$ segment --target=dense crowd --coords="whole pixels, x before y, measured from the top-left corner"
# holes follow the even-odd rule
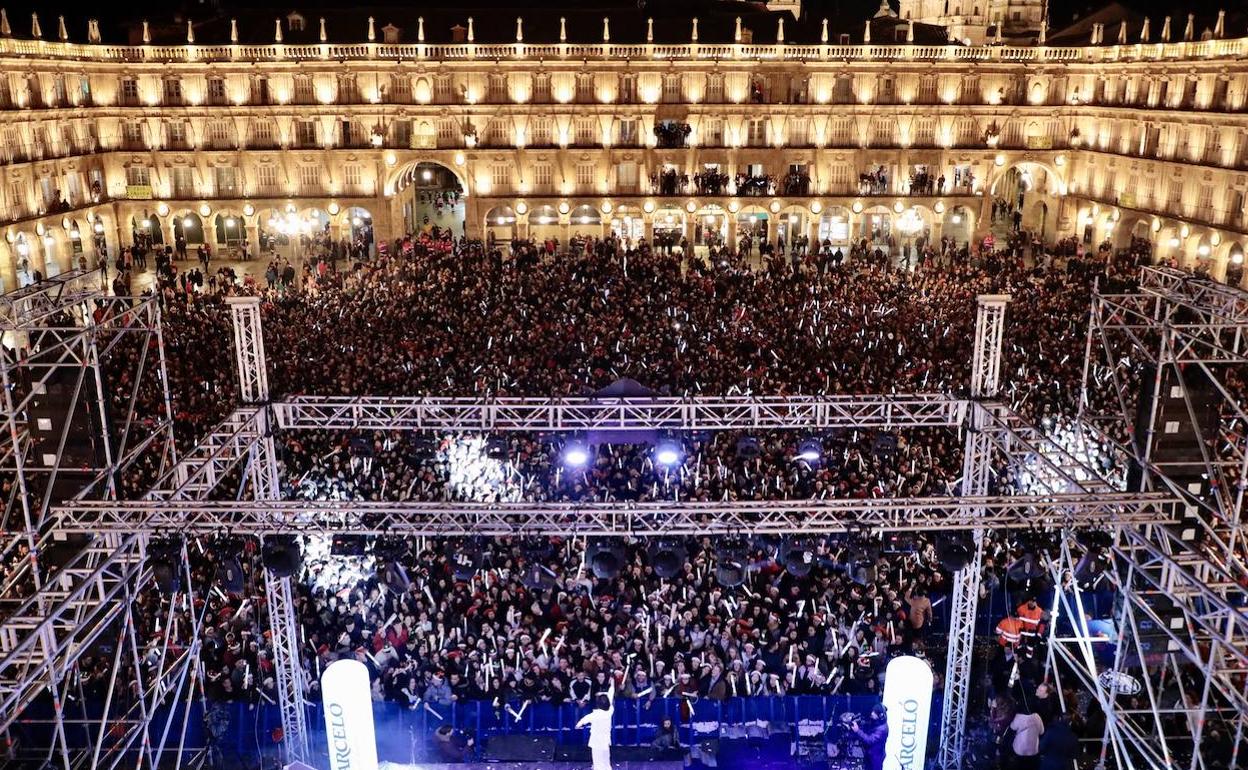
[[[1010,293],[1003,396],[1028,418],[1055,424],[1070,413],[1081,382],[1088,302],[1093,281],[1125,281],[1133,265],[1080,258],[1025,260],[1022,248],[978,254],[947,243],[908,270],[864,242],[833,261],[812,253],[776,256],[761,267],[718,248],[705,257],[628,248],[615,239],[586,239],[571,253],[518,248],[509,256],[435,232],[390,243],[387,257],[358,262],[329,251],[263,282],[218,272],[214,281],[189,281],[166,266],[158,287],[178,439],[189,442],[220,420],[235,401],[232,336],[223,297],[241,293],[261,294],[270,383],[275,394],[419,394],[584,395],[628,377],[668,395],[966,392],[977,293]],[[584,702],[614,677],[623,697],[877,692],[888,655],[903,650],[942,657],[926,643],[950,579],[927,538],[903,543],[819,541],[810,575],[790,575],[773,544],[750,542],[748,575],[741,586],[720,585],[715,568],[722,556],[709,540],[685,543],[689,558],[677,578],[660,579],[645,554],[646,543],[630,543],[622,571],[597,578],[586,564],[584,539],[568,538],[535,543],[505,540],[477,544],[485,553],[480,571],[469,579],[454,579],[454,543],[410,541],[366,556],[329,555],[327,543],[308,540],[298,586],[303,664],[314,689],[317,671],[337,657],[358,657],[375,672],[375,697],[413,706],[482,698],[519,709],[524,702]],[[680,462],[663,466],[645,445],[594,446],[583,469],[566,468],[561,440],[516,434],[495,446],[485,437],[306,431],[279,435],[285,494],[291,498],[365,500],[744,500],[951,494],[961,473],[961,440],[950,430],[856,431],[820,436],[820,458],[802,459],[795,434],[684,436]],[[241,593],[210,589],[227,547],[191,551],[193,569],[204,611],[205,688],[212,699],[259,701],[276,699],[258,548],[235,543],[248,578]],[[124,481],[124,495],[137,496],[157,468]],[[138,393],[141,409],[159,409],[163,395],[155,388]],[[189,614],[162,632],[188,644]],[[1018,482],[1009,469],[997,468],[997,487]],[[153,610],[146,629],[160,639]]]

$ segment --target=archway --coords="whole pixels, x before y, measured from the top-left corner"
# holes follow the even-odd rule
[[[728,232],[728,213],[723,207],[716,204],[707,204],[698,209],[694,215],[694,234],[692,247],[696,253],[700,250],[705,253],[711,248],[722,248],[725,244]]]
[[[69,266],[71,270],[88,267],[85,257],[84,239],[86,235],[77,220],[68,217],[63,220],[62,225],[65,229],[68,237],[69,249]]]
[[[995,235],[1003,237],[1019,228],[1034,232],[1052,228],[1049,206],[1036,207],[1037,197],[1058,195],[1064,192],[1062,180],[1056,170],[1047,164],[1036,161],[1017,161],[1003,167],[995,174],[990,190],[991,206],[989,228]]]
[[[826,244],[835,247],[848,247],[850,243],[850,212],[847,208],[839,206],[833,206],[824,211],[819,220],[818,233],[820,244]]]
[[[219,212],[213,218],[213,226],[215,241],[218,245],[225,247],[241,247],[246,241],[246,230],[243,219],[240,215],[229,212]]]
[[[572,209],[569,215],[569,222],[571,226],[571,237],[586,237],[597,236],[601,234],[601,215],[597,208],[587,204],[583,204]]]
[[[888,240],[892,234],[893,228],[893,216],[891,210],[884,206],[875,206],[865,210],[859,218],[856,236],[858,240],[866,240],[871,247],[888,251]]]
[[[1029,223],[1030,228],[1043,243],[1046,239],[1047,232],[1049,225],[1049,208],[1047,202],[1040,200],[1031,204],[1027,214],[1024,218],[1025,222]]]
[[[1142,242],[1146,243],[1151,240],[1150,221],[1139,217],[1119,222],[1114,232],[1113,244],[1116,249],[1136,249]]]
[[[624,241],[626,246],[630,247],[641,239],[645,237],[645,223],[641,210],[636,207],[618,206],[613,210],[610,224],[611,230],[614,235]]]
[[[163,245],[163,226],[160,218],[157,214],[144,211],[143,213],[134,215],[131,219],[132,242],[145,248],[150,249],[157,245]]]
[[[560,239],[560,227],[559,214],[552,205],[535,206],[529,213],[529,238],[535,243],[542,243],[548,241],[557,246]]]
[[[803,206],[788,206],[777,215],[777,237],[784,241],[786,252],[792,250],[802,237],[807,235],[810,218],[810,214]]]
[[[465,232],[465,215],[464,188],[458,176],[450,168],[434,162],[415,162],[404,167],[394,179],[393,187],[402,207],[405,230],[410,233],[431,232],[435,227],[441,230],[448,230],[461,237]]]
[[[1245,257],[1248,250],[1243,243],[1232,242],[1226,250],[1226,284],[1239,287],[1243,287],[1245,269],[1244,267]]]
[[[656,250],[665,250],[670,253],[678,248],[684,236],[685,214],[683,209],[675,205],[667,204],[657,209],[653,215],[653,244]]]
[[[264,209],[257,212],[256,217],[257,238],[261,252],[270,252],[289,257],[289,251],[292,236],[298,231],[298,215],[292,211],[287,213],[277,209]]]
[[[37,272],[32,259],[32,246],[31,241],[25,233],[18,232],[14,239],[14,249],[17,256],[16,273],[19,288],[33,284],[38,280]]]
[[[762,206],[744,206],[736,215],[736,231],[735,236],[739,246],[738,250],[744,253],[758,253],[760,245],[768,241],[770,217],[768,213]]]
[[[484,224],[485,240],[489,248],[499,248],[509,252],[511,242],[515,236],[516,213],[510,206],[501,205],[493,208],[486,214]]]
[[[951,206],[945,213],[942,223],[942,236],[951,240],[958,244],[967,245],[971,240],[974,230],[973,214],[968,207],[961,205]]]
[[[347,209],[343,216],[351,248],[360,251],[366,252],[371,256],[375,251],[374,245],[375,241],[374,220],[370,211],[364,207],[352,206]]]
[[[109,255],[108,252],[107,237],[108,227],[102,213],[97,213],[88,217],[89,236],[91,240],[93,248],[97,256],[103,258],[107,259]]]
[[[62,248],[53,230],[48,229],[41,238],[44,261],[44,278],[52,278],[64,271],[61,262],[61,256]]]
[[[204,244],[205,240],[202,220],[196,212],[187,212],[173,217],[173,232],[175,240],[182,239],[188,246]]]

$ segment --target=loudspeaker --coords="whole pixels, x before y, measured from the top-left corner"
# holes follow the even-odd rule
[[[262,550],[262,558],[265,568],[271,571],[276,577],[281,578],[293,576],[298,570],[301,563],[301,554],[298,544],[292,536],[272,536],[265,539]]]

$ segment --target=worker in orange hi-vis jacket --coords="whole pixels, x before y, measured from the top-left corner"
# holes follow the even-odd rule
[[[1042,636],[1045,631],[1045,622],[1047,614],[1038,604],[1034,595],[1017,608],[1015,614],[1023,624],[1023,635],[1034,637]]]
[[[1010,616],[1003,619],[997,624],[996,633],[998,637],[998,641],[1003,648],[1016,647],[1021,641],[1023,636],[1024,626],[1022,620],[1017,617]]]

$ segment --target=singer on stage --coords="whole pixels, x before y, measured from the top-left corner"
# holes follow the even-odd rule
[[[591,727],[588,742],[592,754],[593,770],[611,770],[610,749],[612,741],[612,726],[615,690],[615,677],[612,676],[608,693],[597,695],[594,709],[576,723],[576,728]]]

